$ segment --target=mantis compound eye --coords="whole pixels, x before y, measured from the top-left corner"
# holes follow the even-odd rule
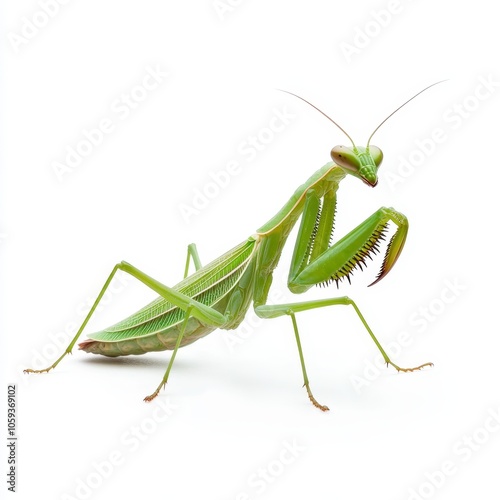
[[[373,160],[378,169],[383,159],[383,153],[381,149],[376,146],[370,145],[367,149],[367,151]]]
[[[361,165],[359,158],[356,154],[351,148],[343,146],[335,146],[331,151],[331,157],[334,162],[341,167],[347,170],[351,173],[358,173]]]

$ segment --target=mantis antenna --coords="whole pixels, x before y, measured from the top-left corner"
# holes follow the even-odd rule
[[[397,108],[384,119],[375,129],[370,136],[367,142],[367,146],[366,149],[370,148],[369,147],[370,141],[379,128],[391,117],[398,111],[415,98],[422,93],[432,87],[447,80],[441,80],[430,85],[420,91],[401,105]]]
[[[447,80],[441,80],[430,85],[420,91],[402,104],[386,117],[375,129],[370,136],[368,140],[366,149],[370,149],[369,148],[370,141],[374,135],[384,123],[398,111],[415,98],[422,93],[432,87]],[[356,146],[354,142],[347,132],[337,123],[325,113],[317,107],[305,99],[298,95],[288,91],[280,89],[277,89],[283,92],[290,94],[305,102],[315,109],[323,115],[341,130],[349,139],[353,145],[354,150],[357,150]]]
[[[347,132],[337,123],[326,114],[317,107],[305,99],[298,95],[288,91],[280,89],[277,90],[279,90],[294,96],[300,99],[308,104],[319,112],[329,120],[335,125],[348,137],[352,144],[355,151],[357,149],[355,144],[354,143],[354,142]]]

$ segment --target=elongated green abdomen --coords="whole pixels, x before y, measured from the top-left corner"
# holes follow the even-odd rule
[[[173,349],[186,313],[162,297],[158,298],[134,314],[116,324],[101,331],[88,335],[89,339],[78,346],[87,352],[109,356],[118,356]],[[242,293],[238,288],[239,281],[252,262],[257,242],[253,237],[249,239],[194,273],[172,288],[224,314],[233,293]],[[193,317],[189,319],[180,347],[185,346],[212,332],[216,327],[207,325]],[[234,327],[245,313],[247,309],[238,311],[237,318],[232,318],[230,327]],[[246,309],[250,301],[246,301]]]
[[[92,340],[93,334],[89,340],[87,340],[79,344],[80,349],[90,353],[99,354],[112,357],[143,354],[149,352],[168,350],[173,350],[180,330],[180,323],[152,334],[134,338],[116,341]],[[189,318],[187,326],[180,347],[190,344],[212,332],[215,328],[211,326],[203,325],[195,318]]]

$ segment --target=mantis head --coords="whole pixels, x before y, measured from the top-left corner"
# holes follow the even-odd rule
[[[377,172],[383,158],[383,154],[380,148],[375,146],[359,147],[354,146],[353,148],[344,146],[335,146],[331,151],[332,160],[346,172],[360,179],[368,185],[372,187],[376,186],[378,181]]]
[[[304,101],[322,114],[341,130],[350,140],[352,147],[342,146],[335,146],[331,151],[331,157],[334,162],[348,174],[352,175],[360,179],[369,186],[374,187],[377,185],[378,179],[377,175],[378,169],[382,162],[383,156],[381,149],[375,146],[370,146],[370,141],[375,133],[388,119],[404,106],[426,90],[443,81],[439,81],[425,88],[406,101],[390,114],[377,126],[368,139],[366,147],[362,147],[356,146],[352,139],[342,127],[322,111],[305,99],[288,91],[284,91]]]

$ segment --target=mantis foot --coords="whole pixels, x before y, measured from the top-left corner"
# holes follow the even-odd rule
[[[52,369],[55,367],[53,365],[49,367],[44,369],[36,370],[29,368],[23,370],[23,373],[29,374],[30,373],[47,373]]]
[[[158,396],[159,392],[157,389],[153,394],[150,395],[145,397],[144,400],[146,402],[150,402],[155,398]]]
[[[145,397],[144,400],[146,402],[150,402],[157,397],[160,391],[165,388],[166,384],[167,383],[163,383],[158,386],[158,388],[150,395]]]
[[[71,354],[71,350],[66,350],[53,364],[48,367],[44,369],[36,370],[29,368],[23,370],[23,373],[28,373],[26,374],[33,373],[47,373],[51,370],[55,368],[59,363],[67,354]],[[69,346],[68,349],[69,349],[73,346]]]
[[[312,404],[319,409],[324,412],[329,411],[329,408],[325,405],[323,405],[319,404],[312,394],[308,385],[305,385],[309,398]]]
[[[410,368],[402,368],[390,361],[386,361],[387,366],[392,365],[397,371],[408,372],[418,371],[427,366],[431,367],[435,365],[431,362],[425,363],[416,367]]]

